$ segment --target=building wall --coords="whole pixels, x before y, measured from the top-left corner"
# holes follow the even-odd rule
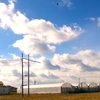
[[[90,83],[90,85],[87,85],[87,84],[83,82],[79,84],[75,86],[74,86],[69,83],[57,84],[51,84],[47,85],[49,84],[39,85],[41,84],[37,85],[30,85],[30,92],[31,94],[38,93],[61,93],[76,92],[100,92],[100,83],[99,85],[95,83],[91,82],[93,83]],[[26,88],[29,86],[24,86],[24,93],[27,94],[28,93],[28,89]],[[22,92],[21,85],[18,89],[17,87],[17,93],[21,93]]]
[[[61,88],[59,87],[46,87],[48,88],[44,87],[46,88],[30,88],[30,92],[31,94],[35,94],[36,92],[36,94],[45,93],[61,93]],[[24,89],[24,93],[27,94],[28,93],[28,89]]]
[[[10,93],[9,88],[5,87],[0,87],[0,95],[9,94]]]
[[[69,83],[60,83],[58,84],[48,84],[34,85],[30,85],[30,92],[31,94],[40,93],[67,93],[72,91],[72,85]],[[24,86],[23,88],[24,90],[24,94],[27,94],[28,92],[28,86]],[[21,90],[22,87],[20,87],[17,89],[17,93],[21,93],[22,92],[22,88]]]

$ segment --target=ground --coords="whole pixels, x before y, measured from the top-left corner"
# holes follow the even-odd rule
[[[80,93],[76,94],[34,94],[30,95],[30,97],[27,96],[29,95],[24,95],[24,97],[21,97],[21,94],[16,94],[4,95],[0,96],[0,100],[100,100],[100,92],[98,93],[82,93],[78,94]]]

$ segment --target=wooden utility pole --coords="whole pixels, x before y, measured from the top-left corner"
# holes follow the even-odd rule
[[[21,58],[22,62],[22,97],[24,97],[23,90],[23,52],[22,54],[22,60]]]
[[[29,85],[30,83],[29,78],[30,77],[29,70],[30,65],[29,67],[30,64],[29,59],[29,54],[28,57],[28,97],[30,96],[30,92],[29,88],[30,90]]]
[[[30,65],[30,61],[33,62],[40,63],[40,62],[33,60],[29,59],[29,55],[28,54],[28,58],[23,58],[23,52],[22,55],[22,98],[24,96],[23,85],[23,59],[28,60],[28,98],[30,95],[30,86],[29,88],[30,84],[30,75],[29,71],[31,71],[29,69]]]

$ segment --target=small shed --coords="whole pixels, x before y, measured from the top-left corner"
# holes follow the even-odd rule
[[[0,95],[3,95],[10,94],[10,92],[8,87],[0,87]]]
[[[47,93],[67,93],[72,91],[72,85],[69,83],[59,83],[57,84],[44,84],[34,85],[30,85],[30,94],[34,94]],[[23,86],[24,90],[24,94],[27,94],[28,92],[28,86]],[[21,93],[22,92],[22,88],[20,86],[17,90],[17,93]]]

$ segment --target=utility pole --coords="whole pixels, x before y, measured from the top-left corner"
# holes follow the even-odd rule
[[[22,54],[22,60],[21,58],[22,62],[22,97],[24,97],[23,92],[23,52]]]
[[[80,77],[78,78],[79,80],[79,88],[81,88],[80,85]]]
[[[29,70],[30,65],[29,67],[30,64],[29,59],[29,54],[28,57],[28,96],[29,98],[30,94],[29,88],[30,90],[29,85],[30,83],[29,78],[30,77]]]
[[[30,87],[29,89],[30,81],[30,76],[29,72],[30,70],[29,69],[30,65],[30,61],[33,62],[40,63],[40,62],[33,60],[29,59],[29,55],[28,54],[28,58],[23,58],[23,52],[22,54],[22,85],[23,83],[23,59],[28,60],[28,98],[30,95]],[[23,84],[22,86],[22,98],[23,96]]]

